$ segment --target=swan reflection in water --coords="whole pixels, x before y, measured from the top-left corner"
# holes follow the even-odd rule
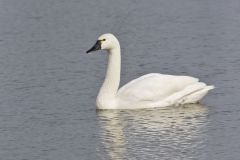
[[[168,107],[163,109],[139,110],[107,110],[97,111],[99,131],[99,142],[97,145],[97,150],[99,159],[129,159],[133,158],[140,159],[156,159],[160,157],[163,159],[174,159],[197,158],[199,152],[204,146],[207,136],[204,134],[206,130],[208,110],[205,106],[198,104],[192,104],[190,105],[186,105],[179,107]]]

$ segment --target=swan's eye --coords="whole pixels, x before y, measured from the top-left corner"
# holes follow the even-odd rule
[[[106,41],[106,39],[102,39],[102,41]]]

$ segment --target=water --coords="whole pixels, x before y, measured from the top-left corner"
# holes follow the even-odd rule
[[[175,0],[131,1],[117,1],[59,0],[46,1],[16,0],[0,0],[0,158],[6,160],[67,160],[120,159],[182,159],[207,160],[211,159],[226,160],[237,160],[240,155],[240,126],[239,86],[240,54],[240,3],[236,0],[204,0],[200,1],[194,0],[179,1]],[[91,47],[99,35],[108,32],[113,32],[119,38],[122,48],[122,85],[134,78],[150,72],[158,72],[168,74],[181,74],[194,76],[209,84],[213,84],[217,87],[203,100],[202,105],[193,105],[176,108],[172,107],[164,109],[128,111],[104,111],[96,112],[95,99],[104,77],[106,66],[106,54],[99,52],[94,55],[86,55],[85,51]]]

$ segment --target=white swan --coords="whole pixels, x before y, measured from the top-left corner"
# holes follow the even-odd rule
[[[131,81],[123,87],[119,89],[120,78],[121,60],[120,44],[116,37],[112,34],[108,33],[100,36],[97,41],[95,45],[90,49],[86,52],[88,53],[92,51],[101,50],[99,49],[107,50],[109,54],[108,65],[105,79],[103,84],[100,90],[96,101],[97,109],[138,109],[143,108],[164,107],[174,105],[178,105],[190,103],[197,103],[206,95],[208,91],[214,88],[214,86],[208,86],[204,83],[200,82],[197,78],[187,76],[183,76],[165,75],[157,73],[151,73],[140,77],[136,79]]]

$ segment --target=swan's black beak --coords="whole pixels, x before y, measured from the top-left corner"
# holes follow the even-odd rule
[[[85,52],[88,53],[94,51],[100,50],[101,48],[101,40],[97,40],[97,41],[94,46],[87,51]]]

